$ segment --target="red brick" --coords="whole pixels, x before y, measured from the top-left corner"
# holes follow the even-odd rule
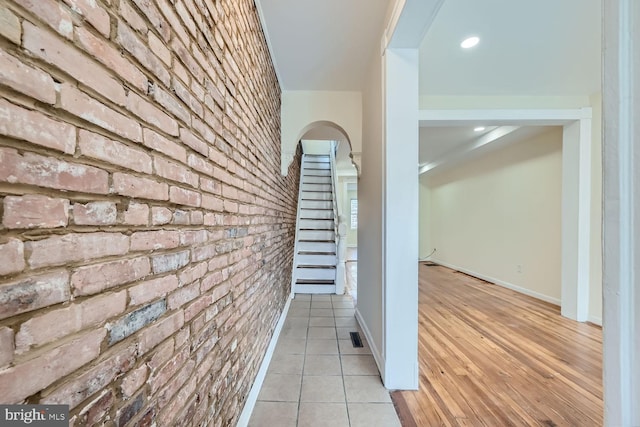
[[[0,245],[0,268],[0,276],[16,273],[25,269],[24,250],[24,246],[22,241],[11,237],[8,242]]]
[[[140,283],[130,288],[129,291],[130,306],[143,304],[164,296],[168,293],[176,289],[179,285],[178,278],[174,275],[170,275],[164,277],[150,280]]]
[[[65,162],[51,157],[46,157],[31,153],[25,153],[23,157],[14,149],[0,147],[0,181],[23,184],[66,190],[90,193],[103,194],[108,193],[108,174],[104,171],[94,167]]]
[[[184,123],[189,126],[191,123],[191,117],[190,113],[183,104],[170,94],[162,89],[158,87],[154,87],[153,92],[154,100],[177,118],[181,120]]]
[[[107,289],[127,283],[136,281],[150,274],[151,270],[149,259],[145,257],[107,262],[78,268],[72,273],[71,280],[71,284],[74,289],[74,295],[78,296],[83,295],[89,295],[102,292]]]
[[[81,409],[77,415],[70,418],[69,427],[75,427],[75,425],[82,426],[90,426],[105,425],[101,421],[110,411],[115,402],[115,398],[111,390],[103,390],[95,399],[91,400]]]
[[[73,10],[81,15],[97,30],[106,37],[109,37],[111,24],[109,14],[102,8],[99,5],[95,0],[64,0]]]
[[[173,87],[174,91],[179,98],[195,113],[201,118],[204,118],[204,111],[202,106],[200,102],[196,98],[192,96],[188,89],[177,80],[174,79],[173,83]]]
[[[187,167],[164,159],[158,156],[154,156],[154,166],[156,174],[164,178],[187,184],[197,189],[199,180],[198,175],[190,171]]]
[[[151,374],[148,382],[150,386],[150,391],[153,395],[174,376],[184,365],[188,359],[189,353],[188,348],[185,348],[174,355],[166,364],[156,371]]]
[[[2,284],[0,287],[0,319],[7,318],[22,313],[31,311],[69,300],[70,296],[69,285],[69,274],[65,271],[57,271],[37,276],[32,276],[25,278]]]
[[[156,231],[147,231],[137,232],[131,235],[131,251],[142,251],[174,248],[180,245],[180,236],[178,231],[164,230],[160,230]]]
[[[201,196],[198,192],[185,189],[179,187],[171,186],[170,191],[169,198],[172,203],[190,206],[199,207],[201,204]]]
[[[206,242],[208,239],[208,234],[206,230],[184,230],[180,232],[180,245],[185,246],[191,246],[202,243]]]
[[[179,392],[184,384],[188,381],[195,366],[195,360],[187,360],[180,368],[180,370],[162,390],[157,394],[158,406],[163,407],[169,403],[174,397],[178,396]],[[195,380],[193,386],[187,385],[182,391],[190,390],[187,396],[192,393],[195,386]]]
[[[146,16],[149,21],[160,34],[162,39],[166,41],[165,42],[169,40],[171,32],[171,28],[162,15],[154,3],[147,0],[132,0],[140,9]]]
[[[149,46],[152,52],[162,60],[167,66],[171,67],[172,58],[170,50],[166,47],[165,42],[158,37],[154,33],[150,32],[148,34],[148,40]]]
[[[204,215],[202,211],[192,211],[190,214],[190,221],[191,225],[200,225],[204,223]]]
[[[173,215],[170,209],[163,207],[152,207],[152,225],[162,225],[170,223]]]
[[[203,141],[189,130],[184,128],[180,128],[180,137],[183,143],[204,156],[208,156],[209,146]]]
[[[184,315],[183,311],[177,311],[177,312],[155,323],[137,334],[137,338],[139,354],[143,355],[180,329],[184,324]]]
[[[129,371],[135,362],[135,346],[131,346],[122,350],[81,375],[59,387],[40,400],[40,404],[62,404],[69,405],[69,409],[73,409],[80,403],[110,384],[115,378]]]
[[[138,198],[142,198],[156,200],[168,200],[168,185],[165,183],[160,183],[151,179],[138,177],[122,173],[113,173],[113,192],[121,195]]]
[[[85,51],[101,62],[108,68],[112,70],[134,86],[143,91],[147,91],[148,80],[146,76],[116,49],[102,39],[94,35],[85,28],[80,27],[76,29],[78,41]]]
[[[128,209],[124,213],[124,223],[128,225],[148,225],[149,221],[149,216],[150,210],[148,205],[135,203],[129,203]]]
[[[17,403],[43,389],[91,361],[99,355],[101,343],[106,333],[106,329],[99,329],[87,333],[42,355],[7,369],[0,372],[0,394],[4,403]]]
[[[117,42],[126,50],[130,53],[146,68],[150,71],[166,85],[164,86],[169,86],[171,78],[169,73],[162,63],[123,21],[118,21],[117,38]]]
[[[60,34],[69,39],[71,39],[73,35],[73,24],[72,17],[69,11],[55,0],[21,0],[20,4],[22,7],[36,15],[39,19],[43,21]]]
[[[113,233],[97,232],[99,233],[75,234],[69,234],[62,236],[52,236],[46,239],[26,243],[25,248],[28,252],[28,262],[31,268],[36,268],[59,265],[66,265],[71,263],[109,256],[126,254],[129,249],[129,237],[119,233]]]
[[[3,51],[0,51],[0,84],[4,85],[24,94],[48,104],[54,104],[56,100],[56,94],[53,80],[50,75],[39,69],[31,67],[14,57]]]
[[[14,333],[12,329],[2,326],[4,327],[0,327],[0,368],[3,368],[8,365],[13,361],[14,355]]]
[[[149,369],[145,363],[137,368],[129,372],[123,379],[121,383],[121,389],[123,396],[127,399],[131,397],[139,390],[142,385],[146,383]]]
[[[187,164],[194,169],[207,175],[212,176],[213,174],[213,166],[206,157],[204,158],[195,154],[190,154],[187,160]]]
[[[222,168],[226,168],[228,163],[228,159],[226,155],[218,150],[212,147],[210,147],[209,153],[208,157]]]
[[[223,203],[224,207],[224,211],[228,212],[237,213],[239,208],[238,205],[238,203],[232,202],[228,200],[224,200]]]
[[[24,353],[32,346],[39,346],[54,341],[82,330],[100,324],[109,319],[124,312],[126,308],[127,296],[126,290],[115,293],[101,295],[67,307],[51,311],[31,318],[22,324],[16,336],[16,349],[18,354]]]
[[[222,188],[221,183],[215,180],[202,177],[200,180],[200,187],[202,190],[213,194],[220,195],[222,194]],[[222,210],[222,208],[219,209]]]
[[[192,267],[186,269],[179,274],[180,285],[186,285],[191,283],[199,279],[204,276],[207,272],[207,265],[206,261],[196,265]]]
[[[85,156],[101,160],[115,165],[120,166],[139,172],[151,174],[152,170],[152,160],[150,156],[143,151],[115,141],[106,138],[100,135],[84,130],[80,130],[79,135],[79,145],[80,153]]]
[[[68,84],[63,84],[61,94],[61,107],[67,111],[87,121],[130,140],[138,142],[142,141],[142,133],[140,125],[135,121],[124,115],[108,107],[72,86]]]
[[[0,6],[0,35],[6,38],[12,42],[17,45],[21,45],[21,35],[22,31],[20,22],[17,16],[5,7]]]
[[[69,74],[73,77],[117,104],[124,105],[125,97],[125,90],[105,69],[91,60],[81,51],[64,42],[60,39],[25,21],[24,25],[23,46],[35,56],[53,65]]]
[[[156,349],[148,360],[147,364],[149,367],[152,373],[157,371],[159,369],[173,356],[174,352],[174,338],[170,338],[160,345]]]
[[[183,25],[177,16],[174,12],[174,6],[170,4],[164,0],[157,0],[156,4],[167,20],[170,26],[175,32],[182,41],[183,43],[188,44],[190,43],[190,38],[185,30]]]
[[[26,195],[21,197],[15,196],[7,196],[4,200],[4,210],[2,223],[6,228],[12,229],[47,228],[66,227],[68,223],[69,200],[65,199],[55,199],[40,195]]]
[[[144,145],[155,150],[167,155],[168,156],[183,163],[186,163],[186,151],[184,148],[153,131],[145,128],[144,131]]]
[[[200,283],[193,283],[193,284],[186,286],[181,287],[172,293],[167,297],[167,305],[168,309],[173,310],[179,308],[196,298],[200,295]]]
[[[117,215],[116,203],[104,201],[102,202],[92,202],[85,204],[81,204],[77,203],[73,205],[74,224],[78,225],[112,225],[116,223]]]
[[[184,309],[185,315],[185,322],[188,322],[200,313],[206,308],[212,304],[212,299],[211,295],[204,295],[194,301],[194,302]]]
[[[133,92],[129,92],[127,96],[127,109],[146,122],[171,135],[175,136],[179,135],[179,129],[176,121],[158,108]]]
[[[172,224],[177,225],[190,225],[190,215],[188,211],[180,210],[181,209],[176,209],[173,215],[173,217]]]

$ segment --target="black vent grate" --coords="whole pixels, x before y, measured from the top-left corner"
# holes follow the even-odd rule
[[[359,332],[350,332],[351,342],[352,340],[353,347],[360,348],[364,347],[363,346],[363,343],[361,338]]]

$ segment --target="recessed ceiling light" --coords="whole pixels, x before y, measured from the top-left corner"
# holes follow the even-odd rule
[[[479,37],[474,36],[472,37],[467,38],[461,42],[460,46],[465,49],[467,49],[476,46],[479,42]]]
[[[480,127],[475,127],[474,130],[476,132],[480,132],[485,130],[485,127],[479,126]]]

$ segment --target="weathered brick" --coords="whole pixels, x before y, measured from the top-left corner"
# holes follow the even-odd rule
[[[194,169],[207,175],[212,176],[214,170],[213,166],[208,159],[202,157],[194,154],[190,154],[187,160],[187,164]]]
[[[181,310],[156,323],[141,331],[137,336],[139,354],[144,354],[169,337],[182,327],[184,324],[184,314]]]
[[[207,209],[222,212],[224,207],[223,200],[214,196],[203,194],[202,199],[201,206]]]
[[[151,394],[154,394],[174,376],[182,367],[189,357],[189,350],[187,347],[176,353],[166,364],[159,369],[153,372],[149,379],[150,388]]]
[[[0,51],[0,84],[4,85],[12,89],[36,99],[49,104],[54,104],[56,100],[56,95],[54,82],[50,75],[39,69],[27,65],[16,58],[3,51]]]
[[[24,25],[23,46],[35,56],[71,75],[71,76],[119,105],[123,105],[125,100],[125,90],[105,69],[87,58],[82,52],[56,37],[52,37],[49,33],[25,21]]]
[[[163,207],[152,207],[152,225],[159,225],[170,224],[173,214],[170,209]]]
[[[204,215],[202,211],[192,211],[190,214],[190,221],[191,225],[200,225],[204,223]]]
[[[171,28],[162,15],[154,3],[147,0],[132,0],[140,9],[146,16],[149,21],[160,34],[162,38],[165,42],[169,40],[171,32]]]
[[[189,112],[183,104],[170,94],[166,91],[158,87],[154,87],[153,92],[154,100],[177,118],[187,125],[191,125],[191,116]]]
[[[194,301],[194,302],[184,309],[185,315],[185,321],[188,322],[200,313],[206,308],[212,304],[212,295],[204,295],[199,298]]]
[[[204,156],[208,156],[209,150],[209,146],[203,141],[190,131],[184,128],[180,128],[180,137],[183,143]]]
[[[167,155],[168,156],[185,164],[187,156],[184,148],[153,131],[145,128],[144,131],[144,145],[155,150]]]
[[[69,39],[71,39],[73,34],[73,23],[71,14],[66,8],[54,0],[21,0],[20,5],[32,13],[36,15],[39,19],[43,21],[60,34]]]
[[[68,223],[69,200],[65,199],[52,198],[40,195],[27,195],[23,196],[7,196],[4,200],[4,210],[2,223],[5,228],[12,229],[49,228],[66,227]]]
[[[156,174],[167,179],[187,184],[197,189],[199,180],[198,175],[192,172],[186,167],[178,163],[172,162],[158,156],[154,156],[154,167]]]
[[[148,359],[147,364],[153,374],[155,372],[159,369],[173,356],[175,347],[175,341],[173,337],[171,337],[158,346],[153,353]]]
[[[126,50],[130,53],[146,68],[150,71],[168,87],[170,83],[170,75],[169,73],[162,63],[123,21],[118,22],[117,42]]]
[[[0,163],[2,167],[0,171],[0,181],[38,186],[73,191],[103,194],[108,193],[108,174],[104,171],[94,167],[70,163],[50,157],[46,157],[28,152],[21,155],[14,149],[0,147]]]
[[[149,259],[145,257],[107,262],[78,268],[72,273],[71,282],[75,296],[96,294],[110,288],[123,284],[136,281],[147,276],[150,272],[150,266]]]
[[[156,320],[165,313],[167,309],[167,305],[165,300],[160,300],[140,308],[128,314],[119,320],[110,325],[109,330],[109,345],[112,345],[122,340]]]
[[[36,276],[31,276],[10,282],[5,283],[0,286],[0,319],[7,318],[18,314],[35,310],[41,308],[67,301],[70,299],[69,280],[69,274],[65,271],[56,271]]]
[[[186,286],[181,287],[170,294],[167,298],[167,305],[170,310],[173,310],[181,307],[190,301],[196,298],[200,295],[200,283],[193,283],[193,284]]]
[[[13,361],[14,355],[14,333],[12,329],[2,326],[4,327],[0,327],[0,368],[3,368],[8,365]]]
[[[113,192],[121,195],[138,198],[143,198],[155,200],[168,200],[168,185],[165,183],[161,183],[147,178],[143,178],[123,173],[113,173]]]
[[[182,365],[180,370],[162,390],[158,393],[157,397],[159,406],[163,407],[178,394],[178,392],[189,378],[191,373],[194,369],[195,364],[195,360],[188,360]]]
[[[177,225],[189,225],[190,223],[190,216],[188,211],[184,211],[177,208],[173,214],[173,217],[172,224]]]
[[[145,363],[137,368],[131,371],[123,378],[120,386],[123,396],[127,399],[131,397],[139,390],[142,385],[146,383],[147,378],[149,369]]]
[[[22,241],[11,237],[8,242],[0,245],[0,276],[16,273],[22,271],[26,266],[24,258],[24,245]]]
[[[143,33],[146,33],[148,30],[147,23],[137,12],[130,4],[127,0],[120,1],[119,9],[120,15],[133,29]]]
[[[204,110],[201,103],[194,97],[192,95],[188,89],[178,81],[174,79],[173,83],[173,87],[174,91],[179,98],[190,108],[190,110],[197,114],[200,118],[204,118]]]
[[[179,275],[180,284],[183,285],[189,284],[201,278],[208,272],[207,262],[203,262],[182,271]]]
[[[17,16],[8,9],[6,7],[0,6],[0,35],[6,38],[15,44],[20,46],[21,40],[22,28],[19,20]]]
[[[38,268],[48,266],[62,265],[114,255],[122,255],[128,252],[129,246],[129,238],[121,233],[113,233],[97,232],[99,233],[75,234],[69,234],[62,236],[52,236],[46,239],[26,243],[25,247],[28,254],[28,263],[33,268]]]
[[[141,150],[116,141],[111,140],[102,136],[82,129],[79,133],[79,140],[78,144],[81,155],[105,161],[114,165],[121,166],[135,171],[150,174],[152,171],[152,161],[150,156]]]
[[[72,305],[45,313],[31,318],[22,324],[16,336],[16,348],[18,353],[23,353],[33,346],[39,346],[56,340],[82,330],[102,323],[108,319],[123,313],[126,309],[127,295],[126,290],[115,293],[100,295]]]
[[[200,207],[202,202],[200,193],[195,191],[189,190],[179,187],[171,186],[169,192],[169,199],[172,203],[189,206]]]
[[[111,24],[109,14],[94,0],[64,0],[73,10],[81,15],[97,30],[106,37],[109,37]]]
[[[167,66],[171,67],[172,56],[171,55],[171,51],[166,47],[165,42],[158,37],[152,32],[148,32],[148,40],[149,46],[152,52],[164,62]]]
[[[175,136],[179,135],[179,129],[176,121],[158,108],[133,92],[129,92],[127,96],[127,109],[140,118],[148,123],[169,134]]]
[[[215,180],[202,177],[200,180],[200,187],[202,190],[212,194],[221,195],[222,193],[222,186],[220,182]],[[222,210],[222,208],[219,209]]]
[[[132,119],[110,108],[68,84],[63,84],[61,92],[61,107],[71,113],[107,130],[117,134],[125,138],[138,142],[142,140],[142,133],[140,125]]]
[[[176,289],[179,285],[178,279],[174,274],[160,278],[154,279],[140,283],[128,289],[130,302],[130,306],[138,305],[152,301],[160,297],[164,297],[168,293]]]
[[[82,426],[88,426],[101,425],[100,421],[109,413],[115,402],[115,398],[111,390],[103,390],[97,397],[90,401],[79,411],[78,415],[71,417],[69,427],[75,427],[75,425]],[[75,421],[76,425],[71,423]]]
[[[104,201],[100,202],[92,202],[85,204],[81,204],[77,203],[73,205],[73,209],[74,223],[77,225],[112,225],[116,223],[117,215],[116,203]]]
[[[55,390],[40,401],[41,404],[64,404],[69,405],[70,409],[74,408],[81,402],[106,386],[118,376],[128,371],[135,361],[135,347],[131,346],[102,362],[79,377]]]
[[[77,37],[80,44],[85,50],[97,60],[105,65],[106,67],[115,72],[121,77],[134,86],[143,91],[147,90],[148,79],[145,75],[116,49],[103,39],[94,35],[85,28],[80,27],[76,29]]]
[[[149,221],[149,216],[150,210],[148,205],[144,204],[135,203],[131,202],[124,214],[124,223],[128,225],[148,225]]]
[[[131,251],[140,251],[175,248],[180,245],[180,235],[178,231],[166,230],[160,230],[156,231],[147,231],[137,232],[131,235]]]
[[[189,263],[190,254],[189,251],[182,251],[180,252],[160,255],[152,257],[152,261],[153,273],[158,274],[178,270],[185,266]]]
[[[185,246],[190,246],[206,242],[208,239],[208,234],[206,230],[184,230],[180,232],[180,245]]]
[[[139,394],[133,399],[125,406],[117,412],[117,427],[123,427],[134,417],[140,412],[145,402],[143,394]]]
[[[17,403],[52,384],[59,379],[73,372],[94,359],[99,355],[101,343],[106,333],[105,329],[98,329],[89,332],[67,343],[63,344],[40,356],[9,368],[0,372],[0,394],[4,403]]]

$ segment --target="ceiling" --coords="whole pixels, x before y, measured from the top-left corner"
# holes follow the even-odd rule
[[[360,90],[362,77],[379,47],[384,25],[384,18],[390,4],[389,0],[256,0],[276,70],[282,90],[313,90],[356,91]]]

